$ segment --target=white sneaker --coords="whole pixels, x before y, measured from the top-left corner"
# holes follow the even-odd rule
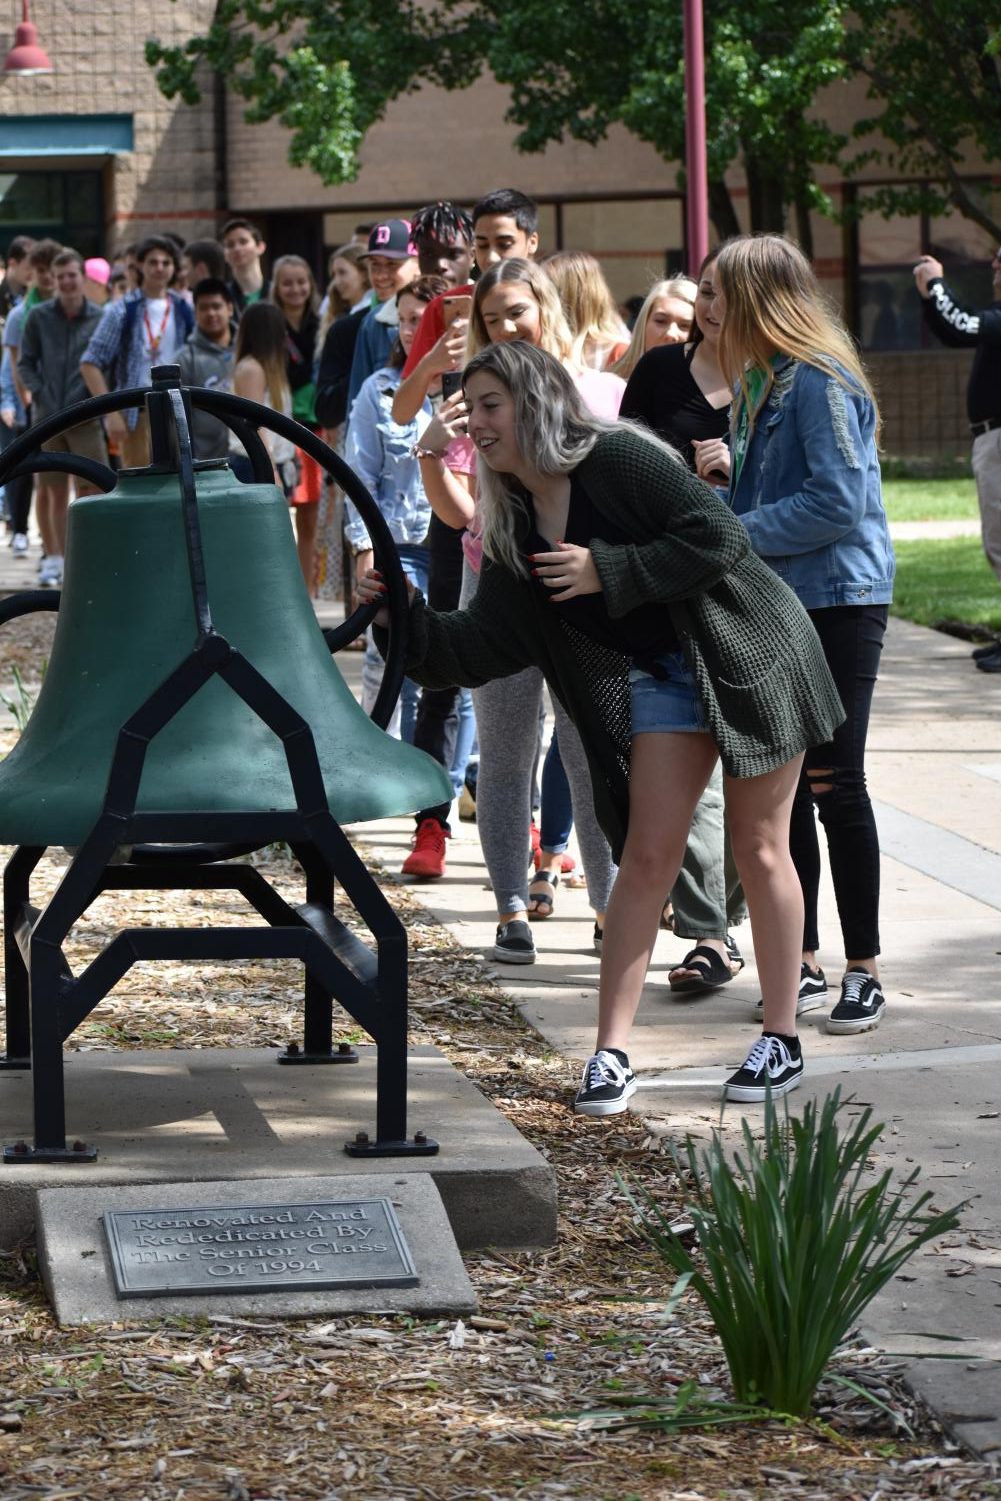
[[[39,571],[39,584],[43,587],[60,587],[63,580],[63,557],[59,555],[50,555],[45,558]]]
[[[26,535],[22,533],[15,533],[11,545],[14,556],[24,556],[28,553],[29,547],[28,539]]]

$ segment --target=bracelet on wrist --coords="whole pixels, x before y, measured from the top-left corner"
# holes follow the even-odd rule
[[[440,460],[444,459],[444,451],[436,451],[426,447],[415,441],[410,448],[410,457],[415,459],[428,458],[434,458]]]

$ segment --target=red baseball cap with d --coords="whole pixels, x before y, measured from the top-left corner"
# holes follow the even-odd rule
[[[417,256],[417,251],[411,240],[411,223],[398,217],[375,225],[369,234],[368,247],[361,258],[374,255],[399,260]]]

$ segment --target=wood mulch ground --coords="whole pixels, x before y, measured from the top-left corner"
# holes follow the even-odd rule
[[[594,1123],[572,1117],[570,1070],[521,1019],[504,994],[411,896],[387,877],[387,890],[410,931],[414,1043],[436,1043],[549,1159],[559,1182],[560,1243],[549,1251],[466,1256],[481,1312],[467,1321],[364,1318],[286,1322],[229,1318],[175,1319],[70,1331],[57,1328],[38,1282],[30,1246],[0,1256],[0,1499],[25,1501],[487,1501],[495,1498],[666,1501],[776,1497],[799,1501],[1001,1497],[1001,1488],[987,1467],[956,1449],[904,1388],[894,1363],[871,1349],[845,1348],[836,1367],[879,1400],[877,1406],[831,1380],[823,1383],[811,1423],[767,1421],[666,1433],[639,1431],[585,1417],[636,1395],[669,1403],[693,1381],[700,1399],[728,1398],[727,1372],[710,1323],[692,1297],[666,1318],[664,1308],[671,1281],[639,1234],[616,1174],[637,1177],[681,1217],[685,1201],[669,1153],[630,1116]],[[273,962],[209,966],[138,965],[70,1040],[75,1048],[274,1046],[294,1033],[301,983],[297,966]],[[122,922],[243,921],[233,893],[117,893],[100,898],[80,926],[74,957],[77,963]],[[48,632],[37,622],[19,636],[23,671],[36,679]],[[296,869],[278,850],[263,861],[282,888],[295,889]],[[54,861],[40,872],[40,890],[59,879]],[[0,662],[0,690],[9,691],[10,651]]]

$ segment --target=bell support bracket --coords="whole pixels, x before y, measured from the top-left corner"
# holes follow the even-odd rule
[[[381,513],[350,469],[315,434],[281,414],[225,393],[181,389],[176,366],[153,370],[153,388],[95,398],[38,424],[0,458],[0,477],[35,469],[41,442],[84,419],[146,403],[150,418],[152,471],[178,474],[195,630],[194,647],[119,730],[102,810],[43,912],[31,907],[29,883],[45,848],[22,846],[10,857],[4,875],[4,942],[7,973],[7,1054],[0,1067],[32,1069],[35,1138],[4,1148],[4,1162],[89,1162],[97,1153],[83,1142],[66,1143],[62,1044],[134,962],[151,959],[298,958],[306,966],[303,1049],[290,1047],[280,1062],[355,1062],[358,1058],[348,1044],[332,1045],[332,1002],[334,997],[377,1043],[376,1137],[361,1131],[344,1149],[353,1155],[433,1155],[439,1146],[422,1131],[407,1137],[407,941],[404,927],[329,810],[312,729],[280,693],[212,624],[187,416],[192,404],[222,418],[245,441],[257,480],[271,482],[270,461],[255,429],[270,426],[313,455],[359,505],[384,568],[394,627],[383,688],[372,717],[386,724],[402,679],[407,592],[398,557]],[[136,811],[148,746],[203,685],[217,675],[281,741],[297,807],[285,813],[150,813]],[[140,888],[231,888],[241,893],[267,926],[224,929],[131,929],[119,933],[79,974],[72,975],[62,947],[79,917],[103,890]],[[211,863],[279,839],[289,842],[306,875],[306,903],[292,908],[254,867]],[[376,942],[374,949],[355,936],[332,912],[335,884],[339,883]],[[30,594],[0,604],[0,621],[58,604],[56,596]],[[87,472],[77,471],[105,488],[108,475]],[[124,848],[132,853],[124,864],[113,862]],[[364,622],[356,615],[350,623],[353,636]]]

